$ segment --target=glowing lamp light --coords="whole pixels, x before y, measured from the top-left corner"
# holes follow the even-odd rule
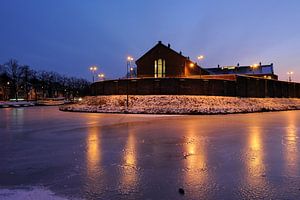
[[[133,61],[133,57],[129,56],[127,58],[128,61]]]
[[[96,66],[92,66],[91,68],[90,66],[90,71],[96,71],[97,69],[97,67]]]
[[[200,55],[196,58],[199,60],[203,60],[205,58],[204,55]]]
[[[251,68],[255,69],[256,68],[260,65],[258,64],[254,64],[250,66],[252,67]]]
[[[99,76],[97,77],[101,78],[104,78],[105,75],[102,73],[97,75]]]
[[[194,63],[190,63],[189,65],[192,69],[195,65]]]

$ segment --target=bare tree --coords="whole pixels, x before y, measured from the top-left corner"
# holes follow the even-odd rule
[[[6,72],[11,81],[10,87],[14,96],[16,101],[18,101],[19,93],[21,88],[22,78],[22,77],[24,73],[24,67],[19,65],[17,60],[13,59],[11,59],[5,64],[4,65],[6,69]]]

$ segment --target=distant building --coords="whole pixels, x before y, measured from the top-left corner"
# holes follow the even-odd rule
[[[275,73],[274,75],[273,63],[272,63],[269,65],[261,65],[261,63],[259,64],[248,66],[239,66],[239,64],[236,66],[226,66],[214,68],[205,68],[205,70],[209,72],[210,75],[225,75],[223,74],[245,75],[259,77],[269,79],[273,79],[278,80],[278,77]]]
[[[209,73],[187,57],[183,56],[181,52],[177,52],[170,48],[170,45],[166,46],[160,40],[157,45],[156,45],[136,61],[137,69],[137,78],[152,77],[158,78],[169,77],[188,77],[202,75],[208,75]]]
[[[183,56],[181,52],[177,52],[171,48],[169,44],[166,46],[160,41],[156,45],[142,56],[136,61],[137,69],[136,74],[138,78],[144,78],[148,77],[155,78],[162,78],[166,77],[173,78],[177,77],[194,78],[201,78],[202,74],[204,78],[210,78],[206,75],[211,75],[212,78],[219,79],[226,79],[227,75],[232,75],[233,78],[235,74],[236,75],[242,75],[253,76],[268,79],[273,79],[277,80],[278,76],[274,74],[273,64],[267,65],[263,65],[259,64],[250,66],[239,66],[239,64],[236,66],[229,66],[213,68],[204,68],[200,67],[197,63],[190,60],[189,57]]]
[[[203,68],[198,65],[180,52],[179,53],[170,48],[170,45],[165,45],[160,42],[142,56],[136,62],[136,69],[130,65],[127,68],[131,70],[126,74],[126,78],[121,79],[100,81],[96,82],[91,85],[91,91],[92,95],[193,95],[250,97],[263,98],[267,97],[278,98],[300,98],[300,83],[279,81],[277,75],[274,73],[273,64],[268,65],[256,64],[249,66],[229,66],[213,68]]]

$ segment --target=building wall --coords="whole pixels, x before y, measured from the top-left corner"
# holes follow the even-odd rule
[[[153,78],[112,80],[93,83],[91,89],[92,95],[123,95],[127,94],[134,95],[203,95],[226,96],[249,97],[256,97],[260,98],[269,97],[276,97],[280,98],[285,97],[291,97],[300,98],[300,84],[281,81],[241,76],[237,76],[235,80],[210,79],[176,78]]]
[[[173,50],[166,46],[160,43],[144,55],[136,62],[137,68],[137,77],[141,78],[144,77],[154,77],[154,64],[155,60],[162,59],[166,60],[165,61],[166,71],[165,77],[183,77],[191,75],[208,74],[206,71],[202,70],[195,64],[192,66],[189,64],[193,63],[185,57],[179,54]]]

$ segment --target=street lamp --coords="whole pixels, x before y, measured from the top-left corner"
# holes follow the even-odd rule
[[[103,73],[99,73],[101,74],[98,74],[98,78],[101,80],[104,80],[105,75]]]
[[[200,61],[199,62],[203,60],[205,57],[204,55],[200,55],[196,58]],[[202,73],[201,75],[202,72],[201,69],[201,66],[199,70],[200,74],[199,72],[200,76],[200,80],[201,78]],[[200,64],[199,63],[199,65],[200,65]]]
[[[204,59],[206,57],[203,55],[199,55],[197,58],[199,61]]]
[[[134,60],[133,57],[129,56],[127,58],[127,67],[126,76],[127,80],[126,81],[126,109],[128,109],[129,100],[128,89],[128,74],[129,76],[128,71],[129,67],[131,70],[131,62]],[[131,75],[131,72],[130,73]]]
[[[291,71],[289,71],[288,73],[287,71],[288,77],[289,75],[288,80],[290,82],[292,82],[292,75],[295,73]]]
[[[129,56],[127,58],[127,71],[126,76],[128,80],[128,72],[129,74],[128,70],[130,67],[130,71],[132,67],[131,66],[131,62],[134,60],[133,57]],[[131,73],[130,72],[130,74],[131,74]],[[131,76],[130,77],[131,79]]]
[[[92,79],[94,84],[94,78],[96,70],[97,72],[97,67],[96,66],[92,66],[91,65],[90,70],[92,74]]]
[[[132,78],[134,70],[134,68],[132,67],[130,67],[130,78]]]

